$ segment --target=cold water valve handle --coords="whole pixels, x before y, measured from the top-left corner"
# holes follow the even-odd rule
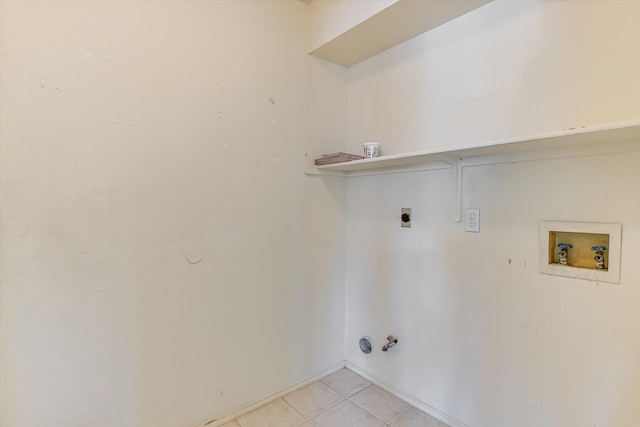
[[[605,269],[604,256],[604,251],[608,249],[607,248],[606,246],[593,246],[591,249],[596,252],[595,253],[595,268],[598,269]]]
[[[387,350],[397,344],[398,340],[397,337],[392,336],[394,335],[390,335],[388,336],[387,337],[387,344],[386,344],[382,347],[382,351],[386,352]]]

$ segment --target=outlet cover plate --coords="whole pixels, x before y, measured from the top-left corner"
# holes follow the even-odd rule
[[[480,222],[480,213],[479,209],[465,209],[465,231],[470,232],[479,232]]]

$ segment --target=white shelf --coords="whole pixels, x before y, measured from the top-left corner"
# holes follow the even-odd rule
[[[309,174],[334,174],[344,176],[368,175],[400,170],[423,169],[450,167],[453,160],[459,160],[462,166],[507,162],[601,154],[625,151],[638,151],[640,143],[640,120],[572,129],[509,139],[490,141],[461,148],[442,150],[428,150],[383,156],[376,158],[320,166],[307,172]]]
[[[427,150],[381,157],[320,166],[307,171],[306,175],[334,175],[344,177],[406,172],[443,168],[452,168],[454,173],[454,190],[456,194],[454,209],[454,221],[460,222],[462,205],[462,167],[487,164],[508,163],[548,159],[640,151],[640,120],[632,121],[571,129],[510,139],[490,141],[480,144],[460,148],[444,150]]]
[[[432,29],[488,3],[493,0],[439,1],[398,0],[397,2],[313,50],[309,53],[343,66],[348,67]]]

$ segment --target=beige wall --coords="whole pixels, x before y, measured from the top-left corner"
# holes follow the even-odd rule
[[[639,271],[631,257],[640,244],[639,153],[465,168],[463,208],[481,208],[481,234],[468,234],[452,220],[451,172],[446,170],[348,179],[303,176],[316,155],[339,150],[358,152],[363,141],[378,140],[387,154],[471,144],[499,138],[640,118],[639,6],[637,2],[516,2],[498,1],[346,70],[306,55],[310,6],[298,1],[24,2],[0,2],[0,170],[1,196],[0,277],[1,426],[192,426],[260,399],[328,369],[345,359],[463,426],[597,425],[612,427],[640,424],[634,405],[640,396],[638,290]],[[537,223],[544,219],[620,222],[623,226],[621,284],[609,285],[539,275],[537,271]],[[392,352],[363,356],[356,347],[360,335],[373,336],[378,348],[390,332],[402,339]],[[401,230],[397,219],[400,207],[414,208],[414,228]],[[188,264],[185,254],[203,254],[201,263]]]
[[[448,416],[452,425],[483,426],[639,426],[640,416],[636,403],[640,397],[640,313],[638,309],[640,270],[635,260],[640,242],[640,154],[635,153],[464,168],[463,208],[480,208],[480,234],[465,233],[463,224],[453,223],[453,174],[446,170],[347,179],[347,319],[347,359],[391,387],[417,399],[436,414]],[[497,1],[347,70],[348,149],[355,152],[363,141],[379,141],[385,154],[479,144],[491,140],[640,118],[640,2],[517,2]],[[538,274],[538,225],[541,220],[612,222],[622,224],[622,272],[619,286]],[[399,344],[388,353],[376,352],[366,357],[358,350],[357,339],[365,334],[374,338],[379,349],[388,334],[400,336]],[[413,229],[400,229],[400,208],[413,207]]]
[[[343,268],[343,192],[340,181],[304,179],[303,169],[320,150],[331,151],[344,133],[343,70],[309,57],[304,46],[307,6],[297,1],[244,2],[48,1],[37,2],[3,1],[1,5],[1,234],[1,426],[6,427],[38,426],[194,426],[323,372],[343,360],[344,309]],[[184,257],[191,248],[202,253],[202,262],[191,265]]]

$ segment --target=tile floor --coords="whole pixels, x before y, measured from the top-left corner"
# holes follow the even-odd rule
[[[223,425],[222,427],[401,427],[449,427],[443,423],[401,400],[353,372],[345,368],[334,373]]]

